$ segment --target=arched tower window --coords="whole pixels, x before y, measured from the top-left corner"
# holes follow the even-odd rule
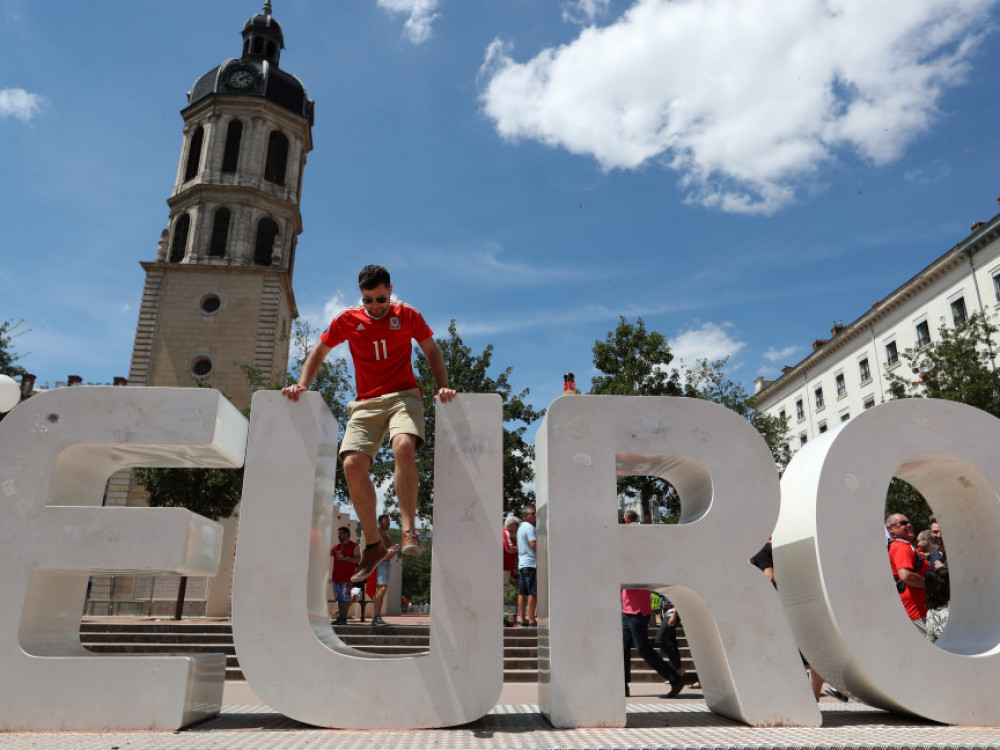
[[[190,223],[190,218],[189,214],[185,213],[175,222],[173,239],[170,252],[169,263],[178,263],[182,261],[185,255]]]
[[[284,186],[289,145],[288,137],[276,130],[270,133],[264,173],[265,179],[277,185]]]
[[[237,169],[243,129],[243,124],[241,120],[233,119],[228,125],[221,171],[225,173],[235,173]]]
[[[201,153],[204,135],[203,127],[198,125],[191,137],[184,179],[186,181],[193,179],[198,173],[201,157]]]
[[[279,232],[279,225],[272,219],[265,217],[260,220],[258,224],[254,260],[255,264],[261,266],[271,266],[272,262],[271,260],[274,242]]]
[[[212,233],[210,243],[209,253],[210,257],[225,257],[229,231],[231,211],[224,207],[217,210],[214,217]]]

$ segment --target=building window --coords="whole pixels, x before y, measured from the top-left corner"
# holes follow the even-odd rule
[[[875,396],[870,396],[864,399],[864,409],[866,410],[872,408],[875,404]]]
[[[826,421],[823,421],[819,423],[818,428],[819,433],[824,433],[828,430]]]
[[[842,372],[835,375],[835,383],[838,397],[842,397],[846,395],[847,391],[846,387],[846,383],[844,374]]]
[[[891,366],[897,363],[899,359],[896,343],[893,339],[885,343],[885,350],[887,365]]]
[[[204,377],[210,374],[213,369],[213,364],[210,358],[206,356],[199,356],[194,359],[191,364],[191,372],[198,377]]]
[[[233,119],[228,125],[221,171],[225,173],[233,173],[237,171],[240,147],[243,129],[243,124],[241,120]]]
[[[807,436],[804,432],[799,435],[800,445],[800,447],[805,445],[807,442]]]
[[[998,269],[992,273],[993,286],[996,299],[1000,303],[1000,269]]]
[[[216,294],[211,293],[205,295],[200,301],[199,306],[202,311],[207,314],[213,314],[221,308],[221,298]]]
[[[189,214],[185,213],[175,221],[174,232],[169,259],[169,263],[178,263],[182,261],[185,255],[186,251],[190,220]]]
[[[866,357],[859,361],[859,373],[861,382],[864,383],[871,380],[871,375],[868,358]]]
[[[849,411],[844,411],[840,416],[840,422],[845,422],[849,420],[850,419],[850,415]]]
[[[824,408],[824,401],[823,390],[821,386],[815,389],[815,402],[817,410]]]
[[[797,419],[800,420],[804,419],[804,404],[802,399],[798,399],[796,402],[796,411]]]
[[[954,299],[950,302],[950,306],[953,322],[956,327],[966,322],[967,318],[967,312],[964,297],[961,296]]]
[[[268,149],[265,164],[264,178],[272,183],[283,186],[285,181],[289,144],[288,138],[279,131],[275,130],[270,133],[268,144]]]
[[[225,257],[231,216],[229,209],[223,207],[217,210],[214,217],[212,233],[210,241],[209,253],[210,257]]]
[[[254,259],[256,265],[263,266],[272,266],[272,261],[273,246],[279,231],[278,224],[272,219],[265,217],[259,221],[258,226]]]
[[[781,409],[779,412],[779,419],[783,422],[787,421],[787,417],[785,409]]]
[[[918,347],[928,346],[931,340],[929,326],[926,319],[915,324],[915,331],[917,339],[917,343]]]
[[[198,173],[201,157],[201,153],[204,135],[204,131],[202,127],[198,126],[193,133],[190,142],[184,180],[185,182],[194,178]]]

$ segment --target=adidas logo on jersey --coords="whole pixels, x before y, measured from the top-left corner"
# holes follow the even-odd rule
[[[356,330],[360,331],[365,330],[365,325],[364,327],[363,323],[359,323],[356,329]]]

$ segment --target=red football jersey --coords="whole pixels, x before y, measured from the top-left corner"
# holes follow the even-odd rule
[[[412,339],[421,342],[434,335],[419,311],[407,304],[396,301],[391,303],[386,313],[378,319],[372,319],[362,305],[345,309],[331,323],[321,337],[321,342],[332,348],[345,341],[349,344],[355,371],[358,401],[419,387],[412,369]]]

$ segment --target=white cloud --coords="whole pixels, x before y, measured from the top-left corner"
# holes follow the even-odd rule
[[[570,0],[564,4],[562,16],[564,21],[573,23],[586,24],[592,23],[597,16],[607,11],[610,0]]]
[[[19,88],[0,89],[0,118],[15,117],[26,122],[40,114],[44,98],[37,94],[33,94]]]
[[[764,353],[764,359],[771,363],[786,362],[795,354],[799,347],[794,345],[778,350],[773,347],[769,348],[767,352]]]
[[[698,359],[706,358],[709,362],[733,356],[746,347],[746,343],[733,339],[731,332],[735,327],[730,323],[717,324],[709,322],[702,324],[699,328],[683,332],[668,342],[676,360],[680,361],[692,367]]]
[[[439,14],[434,12],[440,0],[377,0],[377,5],[393,14],[402,15],[409,14],[404,26],[404,33],[413,44],[420,44],[428,40],[432,34],[432,24]]]
[[[989,12],[998,0],[714,0],[638,0],[618,20],[602,28],[585,27],[571,43],[544,50],[527,62],[514,61],[509,44],[497,39],[487,49],[481,74],[486,81],[482,96],[483,110],[506,140],[531,139],[596,159],[602,169],[637,169],[653,161],[676,171],[688,201],[737,213],[772,213],[796,199],[798,192],[815,187],[817,169],[847,150],[877,166],[892,161],[934,121],[942,92],[962,81],[975,43],[990,30]]]

